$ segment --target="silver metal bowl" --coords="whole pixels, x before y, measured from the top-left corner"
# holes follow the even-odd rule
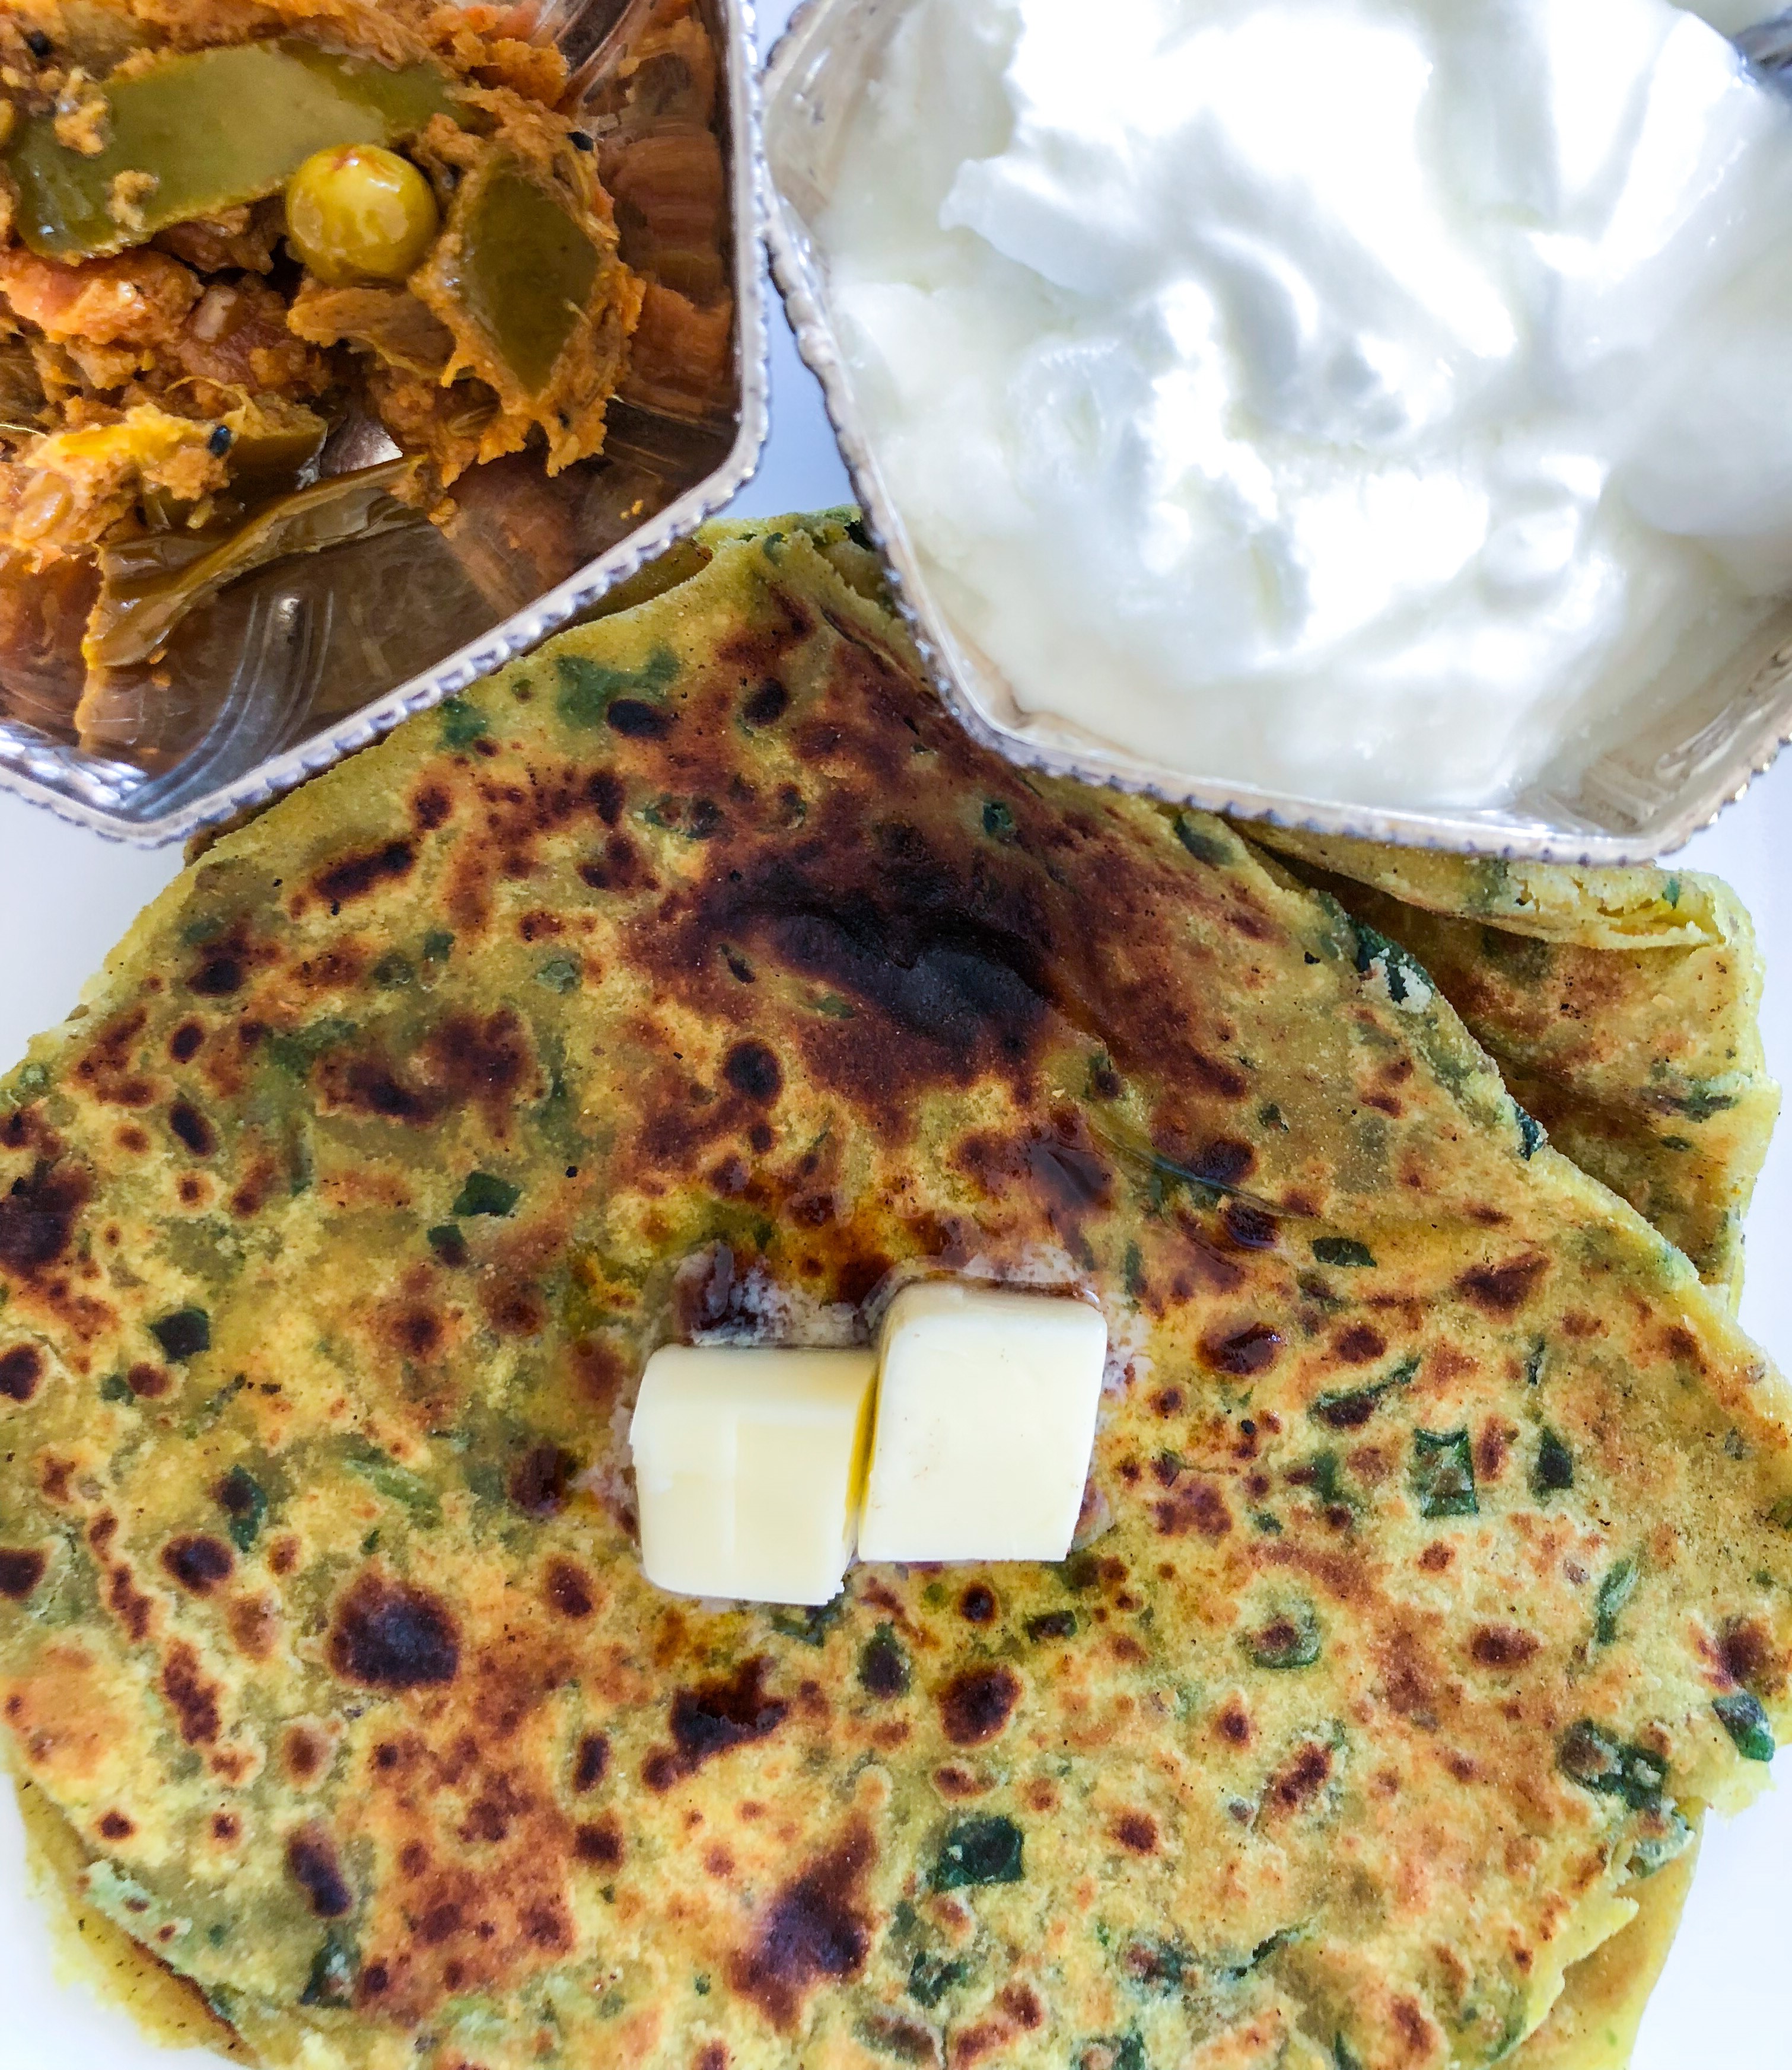
[[[264,802],[512,659],[571,620],[727,503],[754,473],[767,432],[768,374],[760,242],[759,78],[751,0],[698,0],[720,62],[719,123],[727,181],[734,334],[732,402],[702,421],[685,421],[612,403],[605,452],[548,483],[538,459],[525,454],[464,477],[456,546],[422,521],[265,570],[234,584],[183,626],[166,661],[166,696],[145,701],[141,737],[102,757],[8,709],[0,683],[0,786],[102,834],[149,846],[166,843]],[[648,0],[539,0],[536,34],[559,43],[584,85],[612,73],[648,14]],[[326,473],[365,465],[395,451],[376,424],[351,428],[325,448]]]
[[[809,0],[771,55],[765,88],[764,143],[768,173],[767,237],[800,353],[818,377],[866,519],[890,562],[899,601],[945,702],[973,735],[1017,762],[1047,771],[1295,828],[1506,857],[1606,864],[1647,861],[1679,847],[1743,792],[1792,735],[1792,599],[1728,669],[1671,710],[1640,722],[1626,742],[1580,770],[1547,774],[1508,808],[1483,811],[1391,810],[1339,798],[1299,797],[1226,779],[1222,773],[1152,764],[1054,719],[1025,712],[1000,673],[943,608],[889,493],[863,423],[830,308],[828,265],[814,231],[834,192],[846,125],[908,0]]]

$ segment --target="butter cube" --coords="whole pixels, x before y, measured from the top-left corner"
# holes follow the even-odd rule
[[[644,1571],[655,1585],[677,1593],[802,1605],[823,1605],[838,1593],[852,1551],[868,1446],[877,1360],[871,1351],[812,1351],[725,1347],[661,1348],[648,1360],[630,1430],[639,1496]]]
[[[923,1282],[901,1291],[884,1323],[880,1385],[866,1502],[859,1534],[859,1557],[869,1561],[1058,1561],[1068,1553],[1085,1488],[1106,1356],[1107,1327],[1099,1311],[1077,1299],[956,1282]]]

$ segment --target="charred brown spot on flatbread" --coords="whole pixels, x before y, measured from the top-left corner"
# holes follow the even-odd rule
[[[644,1766],[643,1776],[651,1789],[663,1790],[695,1773],[706,1761],[774,1734],[789,1716],[789,1702],[767,1692],[763,1685],[771,1664],[766,1656],[757,1655],[743,1663],[732,1677],[708,1680],[677,1692],[670,1707],[669,1725],[674,1747],[653,1751]]]
[[[1005,1728],[1023,1692],[1019,1678],[1006,1667],[993,1666],[967,1669],[948,1681],[940,1691],[938,1700],[943,1727],[948,1739],[960,1745],[980,1745],[996,1738]]]
[[[0,1547],[0,1593],[14,1601],[24,1602],[35,1591],[47,1568],[47,1555],[39,1548]]]
[[[169,1110],[169,1127],[182,1146],[196,1157],[208,1158],[215,1155],[218,1146],[215,1131],[203,1115],[190,1100],[177,1100]]]
[[[221,1728],[220,1688],[203,1672],[197,1651],[182,1641],[170,1647],[161,1679],[161,1690],[174,1712],[182,1738],[191,1745],[207,1745],[216,1741]]]
[[[75,1081],[89,1088],[96,1099],[106,1104],[140,1109],[149,1104],[155,1094],[154,1082],[136,1068],[136,1059],[148,1019],[147,1009],[139,1006],[115,1017],[104,1024],[75,1064]]]
[[[460,1666],[460,1638],[456,1621],[440,1598],[418,1586],[394,1581],[370,1569],[357,1580],[337,1605],[328,1647],[331,1667],[343,1679],[378,1689],[403,1690],[453,1682]]]
[[[509,1496],[517,1507],[532,1516],[543,1517],[554,1514],[564,1505],[570,1486],[578,1470],[578,1462],[569,1453],[552,1442],[545,1442],[530,1447],[513,1468],[509,1484]]]
[[[1274,1363],[1283,1346],[1283,1333],[1269,1323],[1254,1323],[1210,1336],[1203,1340],[1201,1350],[1204,1360],[1217,1372],[1239,1377],[1262,1372]]]
[[[21,1344],[0,1353],[0,1395],[20,1404],[29,1401],[35,1393],[43,1377],[44,1363],[41,1352],[34,1345]]]
[[[198,1596],[208,1595],[231,1574],[235,1562],[230,1546],[213,1535],[184,1534],[170,1541],[162,1550],[162,1562],[167,1573],[186,1591]]]
[[[411,798],[411,814],[420,831],[432,832],[446,824],[453,810],[453,794],[447,784],[431,781],[420,786]]]
[[[391,1319],[390,1328],[392,1340],[403,1356],[422,1362],[433,1357],[441,1348],[444,1335],[443,1319],[433,1310],[420,1304],[404,1306]]]
[[[1113,1822],[1113,1835],[1122,1847],[1135,1855],[1148,1855],[1156,1851],[1158,1841],[1157,1822],[1148,1813],[1130,1810],[1118,1815]]]
[[[1720,1651],[1724,1669],[1732,1679],[1741,1688],[1766,1695],[1778,1695],[1786,1688],[1787,1680],[1786,1660],[1765,1621],[1757,1616],[1734,1622],[1726,1626],[1721,1636]]]
[[[750,1040],[734,1045],[723,1059],[723,1076],[730,1087],[743,1097],[762,1104],[775,1100],[783,1086],[783,1072],[775,1052],[763,1041]]]
[[[1479,1665],[1498,1670],[1511,1670],[1524,1666],[1539,1651],[1541,1642],[1535,1634],[1508,1625],[1487,1625],[1477,1627],[1470,1638],[1470,1655]]]
[[[1332,1341],[1332,1356],[1343,1364],[1364,1364],[1381,1358],[1387,1350],[1386,1340],[1380,1332],[1369,1324],[1358,1323],[1348,1327]]]
[[[1157,1530],[1164,1536],[1172,1537],[1192,1532],[1215,1540],[1225,1536],[1233,1528],[1232,1515],[1220,1488],[1208,1481],[1195,1479],[1176,1487],[1170,1497],[1153,1504],[1152,1513]]]
[[[12,1151],[21,1151],[38,1143],[43,1124],[39,1111],[34,1104],[23,1104],[16,1107],[0,1119],[0,1147]]]
[[[345,1876],[335,1845],[326,1830],[314,1823],[293,1835],[286,1843],[285,1857],[288,1872],[304,1892],[314,1914],[325,1919],[341,1917],[354,1908],[354,1894]]]
[[[1463,1274],[1457,1284],[1464,1298],[1490,1315],[1505,1318],[1516,1313],[1527,1301],[1549,1268],[1549,1259],[1539,1254],[1508,1260],[1496,1266],[1479,1266]]]
[[[330,1744],[325,1734],[315,1727],[301,1724],[288,1727],[280,1739],[280,1758],[283,1769],[289,1780],[303,1789],[316,1781],[324,1771],[330,1756]]]
[[[576,1828],[573,1847],[578,1860],[597,1868],[612,1869],[620,1866],[624,1858],[624,1844],[620,1822],[613,1814]]]
[[[319,1067],[317,1082],[325,1104],[422,1128],[470,1107],[477,1109],[493,1136],[507,1134],[513,1109],[530,1078],[533,1065],[523,1025],[514,1009],[501,1008],[486,1016],[450,1013],[428,1032],[416,1058],[401,1061],[371,1051],[331,1055]]]
[[[677,895],[668,902],[661,955],[672,975],[712,971],[715,940],[738,943],[756,963],[779,966],[847,1003],[854,1019],[821,1017],[802,1033],[805,1065],[817,1082],[865,1107],[890,1107],[935,1077],[960,1084],[989,1070],[1024,1075],[1049,1010],[1040,914],[1021,900],[1009,909],[999,900],[982,913],[966,911],[952,874],[919,836],[898,828],[886,831],[883,869],[866,869],[862,886],[842,886],[838,850],[819,837],[710,882],[694,898]]]
[[[280,1617],[272,1601],[261,1594],[241,1594],[229,1601],[226,1613],[226,1626],[233,1642],[247,1658],[258,1661],[268,1660],[274,1652],[280,1630]]]
[[[590,1618],[595,1606],[596,1599],[591,1577],[575,1562],[563,1557],[550,1561],[545,1577],[544,1593],[550,1606],[558,1615],[575,1621]]]
[[[572,1787],[575,1793],[583,1794],[595,1788],[608,1772],[610,1757],[610,1743],[607,1736],[598,1732],[583,1735],[578,1745],[572,1771]]]
[[[876,1845],[869,1825],[856,1821],[833,1847],[779,1892],[767,1907],[755,1942],[734,1958],[730,1969],[733,1986],[758,2005],[775,2026],[788,2031],[795,2027],[808,1994],[819,1984],[855,1977],[863,1967],[870,1944],[872,1922],[865,1907],[862,1886],[876,1859]]]
[[[335,912],[342,904],[362,897],[408,874],[415,862],[415,851],[411,841],[401,840],[389,842],[373,851],[343,858],[318,874],[313,882],[317,895]]]
[[[194,961],[185,980],[189,991],[202,997],[219,999],[230,997],[242,988],[250,972],[247,942],[239,930],[226,939],[207,947]]]
[[[15,1179],[0,1201],[0,1266],[28,1282],[39,1279],[45,1270],[65,1258],[71,1245],[76,1219],[91,1196],[92,1184],[85,1172],[68,1164],[54,1167],[40,1162],[29,1176]]]
[[[105,1594],[106,1603],[133,1642],[141,1642],[148,1634],[155,1606],[153,1599],[137,1586],[133,1569],[129,1563],[121,1563],[110,1569]],[[197,1657],[188,1651],[188,1663],[196,1666]],[[177,1674],[177,1681],[185,1682],[185,1671]]]

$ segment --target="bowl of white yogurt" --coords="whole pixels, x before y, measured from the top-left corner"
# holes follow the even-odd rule
[[[1652,0],[812,0],[773,57],[765,119],[774,266],[903,603],[948,703],[977,734],[1030,765],[1319,830],[1524,856],[1612,862],[1659,856],[1706,823],[1792,735],[1792,105],[1727,37],[1747,16]]]

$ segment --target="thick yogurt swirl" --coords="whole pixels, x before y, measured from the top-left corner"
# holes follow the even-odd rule
[[[1792,112],[1705,22],[1662,0],[914,0],[849,129],[836,201],[820,227],[856,386],[890,492],[953,618],[1004,672],[1024,706],[1177,770],[1328,800],[1473,808],[1510,801],[1546,766],[1582,758],[1737,657],[1792,583]]]

